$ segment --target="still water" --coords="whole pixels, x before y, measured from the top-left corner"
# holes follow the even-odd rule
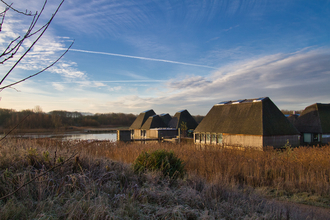
[[[51,138],[65,140],[107,140],[115,142],[117,139],[117,134],[115,133],[69,133],[65,134],[28,134],[14,135],[14,137],[23,138]],[[0,139],[2,136],[3,135],[0,135]]]

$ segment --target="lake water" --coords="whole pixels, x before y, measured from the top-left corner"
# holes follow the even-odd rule
[[[117,141],[117,133],[69,133],[65,134],[28,134],[14,135],[14,137],[25,138],[52,138],[66,140],[106,140],[113,141],[113,142]],[[2,136],[4,135],[0,135],[0,139]]]

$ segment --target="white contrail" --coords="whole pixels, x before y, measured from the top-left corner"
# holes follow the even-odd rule
[[[185,65],[201,67],[212,69],[217,69],[217,68],[204,65],[193,64],[189,63],[180,62],[168,60],[159,59],[143,57],[127,55],[111,53],[103,52],[91,51],[76,49],[70,49],[70,51],[82,52],[87,53],[100,54],[112,56],[115,56],[129,58],[145,60],[161,62],[172,63],[176,64]]]
[[[52,82],[55,83],[64,83],[62,84],[66,83],[68,84],[73,83],[86,83],[84,82],[93,83],[148,83],[161,82],[165,82],[168,80],[151,80],[145,79],[147,80],[115,80],[99,81],[72,81],[56,82]]]

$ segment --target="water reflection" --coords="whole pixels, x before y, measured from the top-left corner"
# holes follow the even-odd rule
[[[65,140],[99,140],[103,140],[116,141],[117,139],[117,134],[115,133],[99,133],[95,134],[71,134],[70,136],[66,136],[61,139]]]
[[[73,133],[69,134],[29,134],[15,135],[11,136],[10,134],[11,137],[24,138],[52,138],[64,140],[107,140],[115,142],[117,139],[117,134],[115,133],[94,133],[96,134],[90,133],[87,134],[83,133],[79,133],[71,134]],[[0,139],[2,136],[4,135],[0,135]]]

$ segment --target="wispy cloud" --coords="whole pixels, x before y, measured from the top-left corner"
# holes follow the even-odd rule
[[[63,84],[53,82],[52,85],[56,90],[60,91],[64,91],[65,86],[64,88]]]
[[[119,91],[123,88],[120,86],[116,86],[115,87],[111,87],[110,86],[109,91]]]
[[[71,79],[75,79],[77,78],[82,79],[86,78],[86,74],[84,72],[80,71],[76,68],[77,64],[73,62],[60,61],[57,65],[49,69],[51,70],[48,71],[59,74],[66,78]]]
[[[187,89],[176,95],[175,100],[189,95],[195,97],[195,101],[202,100],[206,97],[211,97],[219,101],[230,99],[250,98],[266,96],[272,97],[278,101],[282,101],[289,105],[288,101],[282,100],[290,100],[291,104],[295,105],[305,99],[314,99],[314,102],[329,102],[330,98],[325,96],[320,100],[320,94],[330,94],[330,88],[327,86],[330,82],[330,64],[328,61],[330,58],[330,49],[321,50],[303,51],[299,53],[287,54],[277,54],[226,66],[213,73],[207,78],[210,83],[202,84],[193,90]],[[188,83],[185,80],[176,82],[176,86],[183,88]]]
[[[59,83],[52,84],[58,91],[69,92],[73,95],[69,97],[62,97],[63,100],[54,98],[54,102],[64,102],[67,109],[81,109],[92,112],[109,112],[109,111],[138,113],[147,109],[152,108],[159,113],[168,112],[172,114],[181,109],[187,109],[193,114],[206,114],[215,103],[226,100],[234,100],[244,98],[254,98],[266,96],[270,97],[280,109],[303,109],[308,105],[317,102],[330,103],[330,87],[329,89],[330,77],[330,49],[320,49],[316,50],[302,51],[290,54],[276,54],[243,61],[230,65],[225,66],[204,77],[192,75],[184,78],[160,83],[163,87],[162,91],[154,92],[150,92],[150,87],[145,88],[145,93],[130,86],[128,93],[137,95],[116,95],[124,89],[123,85],[103,86],[100,83],[90,82],[87,86],[91,87],[96,86],[101,86],[101,91],[98,90],[88,91]],[[1,101],[6,104],[6,99]],[[6,94],[5,98],[11,97]],[[111,91],[111,98],[108,96]]]
[[[141,111],[149,106],[155,109],[172,109],[168,106],[173,106],[173,110],[177,110],[183,108],[190,108],[193,114],[204,112],[205,115],[212,105],[221,101],[228,100],[234,100],[244,98],[254,98],[268,96],[281,108],[292,109],[303,109],[309,104],[317,102],[322,102],[329,103],[330,86],[328,86],[330,82],[330,49],[317,49],[319,50],[303,51],[290,54],[277,54],[244,61],[223,67],[206,77],[196,76],[192,76],[176,80],[172,80],[165,84],[168,91],[164,91],[156,97],[143,98],[139,96],[135,97],[134,101],[127,97],[123,97],[118,100],[110,103],[114,104],[119,103],[121,107],[124,106]],[[174,88],[177,89],[175,93],[170,93]],[[146,103],[142,107],[139,103]]]
[[[239,27],[239,25],[234,25],[236,26],[230,27],[224,30],[226,32],[235,28]]]
[[[20,61],[15,70],[8,78],[5,83],[9,81],[16,81],[19,79],[27,77],[29,73],[37,72],[51,64],[62,54],[63,50],[70,41],[67,37],[58,37],[53,35],[52,31],[47,31],[43,36],[32,48],[26,56]],[[0,50],[3,51],[11,41],[19,36],[23,36],[25,33],[24,31],[29,27],[30,17],[21,17],[11,11],[8,11],[0,36]],[[85,78],[86,74],[83,72],[78,70],[77,63],[62,59],[54,66],[47,71],[58,74],[65,78]],[[13,58],[5,62],[1,67],[1,72],[6,73],[14,64],[18,59],[31,45],[37,36],[32,36],[24,41],[20,49]]]
[[[105,83],[152,83],[167,82],[167,80],[151,80],[148,79],[144,80],[104,80],[100,81],[88,80],[81,81],[83,80],[68,81],[64,81],[60,83],[76,83],[80,84],[81,83],[85,83],[87,82],[96,84]]]
[[[187,76],[185,79],[177,81],[178,80],[170,80],[167,84],[169,88],[178,90],[182,89],[186,90],[191,88],[194,89],[197,87],[202,87],[206,86],[212,82],[210,81],[208,81],[205,77],[199,76]]]
[[[128,58],[144,60],[152,61],[169,63],[183,65],[200,67],[212,69],[217,69],[214,67],[203,65],[188,63],[175,61],[169,60],[152,58],[137,56],[128,55],[112,53],[95,51],[82,50],[78,49],[71,49],[71,51],[81,52],[86,53],[95,54],[99,54],[104,55],[121,57]]]
[[[184,28],[188,28],[194,25],[209,21],[215,18],[224,18],[233,16],[238,13],[250,16],[256,16],[264,13],[266,6],[272,4],[271,7],[278,7],[278,5],[283,5],[283,1],[277,2],[262,0],[241,2],[239,1],[200,1],[198,0],[186,2],[156,1],[139,1],[135,0],[129,1],[118,1],[120,0],[106,1],[102,0],[98,1],[90,1],[80,0],[78,8],[76,1],[67,1],[61,10],[61,17],[58,19],[62,25],[66,26],[69,30],[90,35],[97,35],[126,36],[128,28],[134,32],[138,30],[149,28],[153,30],[161,28],[169,28],[175,26],[179,23]]]

